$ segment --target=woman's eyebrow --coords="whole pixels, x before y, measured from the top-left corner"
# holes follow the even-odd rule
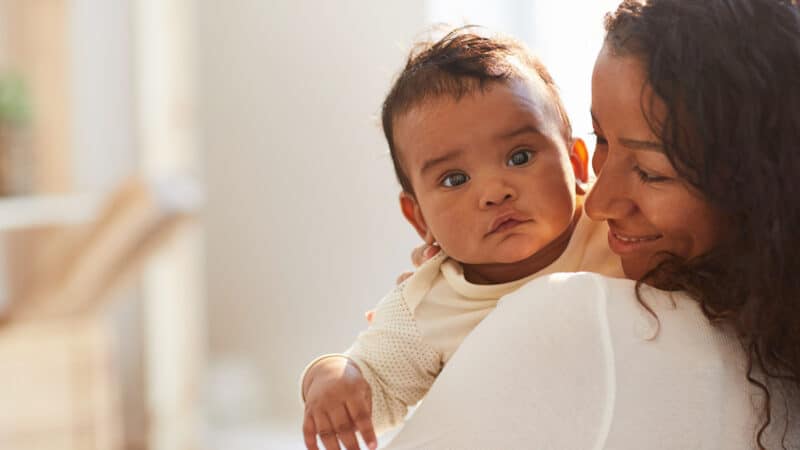
[[[630,138],[619,138],[617,141],[623,146],[632,150],[643,150],[660,152],[664,153],[663,144],[656,141],[632,139]],[[599,122],[591,109],[590,114],[594,125],[600,128]]]
[[[619,138],[618,142],[625,147],[632,150],[643,150],[661,152],[663,153],[663,146],[660,142],[644,140],[639,140],[627,138]]]

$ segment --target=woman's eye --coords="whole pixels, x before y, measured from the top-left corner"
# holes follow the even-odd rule
[[[531,161],[533,157],[533,152],[529,150],[521,150],[513,153],[507,162],[507,166],[519,166],[524,165]]]
[[[444,177],[441,182],[441,185],[445,187],[455,187],[465,183],[470,179],[468,175],[459,172],[457,173],[452,173]]]
[[[607,145],[608,143],[605,137],[604,137],[596,132],[592,132],[592,133],[595,137],[595,144],[596,146],[603,145]]]
[[[634,169],[637,175],[643,183],[649,183],[660,182],[668,180],[668,178],[662,176],[654,175],[644,170],[640,166],[635,166]]]

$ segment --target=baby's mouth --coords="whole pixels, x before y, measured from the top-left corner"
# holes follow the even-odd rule
[[[490,235],[502,232],[513,228],[517,226],[530,221],[531,220],[516,214],[508,214],[499,217],[493,221],[486,235]]]
[[[490,234],[493,233],[501,232],[514,227],[522,223],[524,223],[523,222],[512,219],[508,219],[496,227]]]

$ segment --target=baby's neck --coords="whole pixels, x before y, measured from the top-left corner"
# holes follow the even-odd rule
[[[570,224],[564,232],[546,246],[526,259],[512,263],[501,263],[471,264],[461,263],[466,280],[475,284],[501,284],[521,279],[540,271],[553,263],[563,254],[567,247],[581,213],[582,208],[578,207]]]

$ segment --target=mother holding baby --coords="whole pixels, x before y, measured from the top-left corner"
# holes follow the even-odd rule
[[[790,0],[650,0],[645,3],[626,0],[606,20],[607,35],[592,75],[592,114],[597,142],[592,164],[599,175],[583,206],[591,219],[608,222],[608,245],[621,259],[627,281],[588,273],[556,274],[535,280],[509,296],[466,338],[409,422],[387,448],[680,449],[800,448],[800,202],[800,6]]]

